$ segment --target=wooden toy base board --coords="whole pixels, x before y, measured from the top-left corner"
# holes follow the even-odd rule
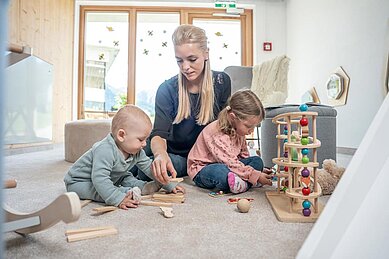
[[[316,214],[311,206],[311,214],[309,217],[305,217],[302,213],[302,200],[298,201],[299,202],[293,204],[293,209],[291,214],[290,209],[290,199],[283,193],[279,193],[276,191],[266,191],[266,196],[278,220],[282,222],[305,223],[311,223],[316,221],[322,211],[324,207],[319,201],[318,204],[319,209]]]

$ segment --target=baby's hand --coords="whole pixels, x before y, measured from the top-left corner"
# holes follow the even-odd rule
[[[178,192],[185,193],[185,189],[182,187],[178,185],[172,190],[172,193],[177,194]]]
[[[260,172],[260,175],[258,179],[258,183],[261,183],[263,185],[269,185],[271,186],[272,185],[271,178],[272,180],[272,175],[262,172]]]
[[[133,200],[133,195],[131,191],[129,191],[126,195],[125,197],[119,205],[118,207],[125,210],[128,210],[128,208],[137,208],[139,204],[139,201]]]

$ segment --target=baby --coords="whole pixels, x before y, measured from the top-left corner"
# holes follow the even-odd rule
[[[135,165],[147,175],[154,180],[151,170],[151,159],[145,155],[143,148],[146,144],[146,140],[149,136],[151,132],[152,126],[150,119],[144,111],[133,105],[126,105],[120,109],[112,119],[111,132],[102,140],[94,144],[91,149],[78,159],[69,170],[64,179],[67,191],[72,192],[76,192],[81,199],[89,199],[100,202],[104,202],[108,205],[113,205],[126,210],[129,208],[136,208],[140,201],[140,195],[146,195],[157,191],[162,187],[168,191],[176,191],[182,189],[175,183],[169,183],[166,187],[155,181],[149,182],[140,180],[133,176],[130,170]]]

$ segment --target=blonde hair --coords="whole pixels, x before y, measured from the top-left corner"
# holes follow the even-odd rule
[[[151,126],[151,121],[149,117],[143,110],[136,106],[134,105],[128,104],[119,109],[119,110],[115,115],[112,120],[111,127],[111,131],[115,139],[116,138],[117,134],[120,129],[129,130],[131,126],[132,128],[136,127],[142,123],[143,124],[147,124]]]
[[[236,92],[229,98],[227,102],[227,106],[219,113],[218,120],[218,125],[222,132],[226,134],[231,136],[235,136],[235,130],[232,125],[228,118],[228,114],[233,112],[239,120],[244,120],[248,119],[253,116],[259,116],[261,122],[265,115],[265,111],[263,106],[260,100],[255,93],[250,90],[245,90],[240,90]]]
[[[196,119],[198,124],[205,125],[214,119],[214,112],[213,108],[214,102],[214,93],[212,73],[209,58],[205,62],[203,73],[203,79],[201,84],[199,93],[200,105],[200,110]],[[204,30],[198,27],[191,25],[181,25],[173,32],[172,39],[174,46],[178,46],[189,43],[197,43],[202,51],[206,52],[208,51],[207,42],[207,38]],[[177,124],[191,115],[189,92],[186,85],[187,78],[179,71],[178,78],[178,108],[177,115],[172,123]]]

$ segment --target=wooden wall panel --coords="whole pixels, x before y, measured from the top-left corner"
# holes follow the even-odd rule
[[[15,44],[19,43],[19,8],[19,0],[11,0],[9,3],[9,8],[8,13],[9,17],[8,22],[8,31],[9,37],[8,41],[13,43]]]
[[[54,69],[53,80],[53,143],[59,143],[64,141],[64,124],[71,120],[72,108],[72,88],[73,66],[74,5],[75,0],[11,0],[9,11],[9,42],[21,45],[26,45],[32,47],[34,55],[52,64]]]

